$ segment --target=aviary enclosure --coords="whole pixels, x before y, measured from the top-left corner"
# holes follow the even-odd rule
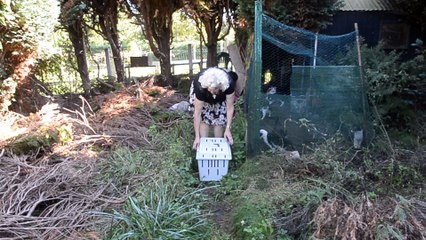
[[[324,141],[338,134],[345,138],[356,148],[365,143],[371,134],[368,118],[368,110],[363,85],[361,56],[358,32],[355,24],[354,31],[344,35],[334,36],[324,35],[285,25],[262,13],[261,1],[256,1],[255,34],[245,93],[245,108],[248,126],[247,135],[247,149],[249,156],[267,150],[277,151],[281,149],[302,151],[305,146]]]

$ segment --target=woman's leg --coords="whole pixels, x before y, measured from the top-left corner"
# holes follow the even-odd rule
[[[219,125],[215,125],[214,128],[214,136],[217,138],[223,138],[224,136],[224,130],[223,126]]]
[[[210,126],[207,124],[203,122],[201,122],[200,125],[200,137],[208,137],[209,135]]]

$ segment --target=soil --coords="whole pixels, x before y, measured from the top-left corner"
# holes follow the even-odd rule
[[[210,211],[210,220],[216,223],[217,228],[226,233],[231,233],[232,229],[232,220],[233,208],[232,204],[226,201],[220,200],[215,200],[215,189],[208,189],[207,192],[208,195],[210,200],[206,205],[208,208],[209,213]]]

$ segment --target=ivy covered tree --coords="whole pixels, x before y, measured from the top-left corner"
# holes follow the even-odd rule
[[[182,7],[181,0],[129,0],[124,2],[126,2],[129,12],[135,17],[142,28],[144,34],[147,39],[152,52],[160,61],[161,75],[161,79],[158,79],[157,84],[160,85],[169,85],[173,86],[176,85],[172,77],[170,57],[170,49],[173,39],[173,13]]]
[[[214,1],[204,0],[183,0],[184,4],[184,8],[187,15],[188,16],[195,21],[197,30],[201,37],[203,42],[207,48],[207,67],[217,66],[217,43],[228,35],[231,27],[233,12],[235,5],[232,0],[218,0]]]
[[[87,42],[86,44],[87,35],[84,29],[85,24],[84,19],[84,15],[88,8],[84,1],[76,0],[61,0],[60,3],[61,8],[60,21],[62,25],[68,33],[69,37],[74,49],[74,53],[77,60],[77,64],[79,73],[82,80],[84,94],[86,97],[90,96],[91,85],[91,81],[89,75],[89,69],[87,59]]]
[[[0,1],[0,90],[0,111],[7,111],[11,105],[13,100],[15,100],[17,110],[22,113],[28,113],[34,110],[30,107],[33,106],[32,102],[36,100],[36,93],[33,89],[31,82],[31,78],[36,61],[36,44],[32,34],[28,29],[26,19],[22,14],[19,3],[8,1]]]

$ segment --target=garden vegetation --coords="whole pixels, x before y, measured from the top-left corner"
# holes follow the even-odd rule
[[[412,45],[419,51],[413,59],[402,61],[398,52],[384,51],[380,45],[373,47],[362,46],[365,84],[375,133],[370,142],[357,149],[345,140],[339,132],[325,141],[304,147],[300,159],[292,159],[287,154],[267,151],[250,158],[246,157],[244,97],[238,99],[232,130],[235,143],[232,148],[233,157],[227,174],[220,182],[199,182],[196,155],[191,149],[193,138],[192,117],[189,113],[173,112],[168,110],[172,105],[186,99],[192,75],[176,75],[172,77],[176,84],[172,87],[157,86],[155,75],[126,82],[115,82],[102,94],[87,94],[90,90],[79,87],[79,94],[54,94],[44,80],[53,77],[60,79],[81,73],[73,54],[34,55],[37,51],[26,22],[32,19],[24,14],[20,5],[0,3],[0,32],[1,44],[0,62],[1,92],[0,134],[0,237],[11,239],[206,239],[210,240],[247,239],[426,239],[426,123],[425,119],[426,73],[426,49],[420,39]],[[79,3],[68,9],[74,17],[83,13],[87,6],[78,1],[61,2],[62,9],[72,3]],[[74,51],[71,43],[61,34],[57,39],[70,54]],[[250,3],[241,0],[240,12],[250,11]],[[100,79],[99,84],[105,86],[109,79]],[[237,35],[249,34],[241,30]],[[278,8],[272,4],[271,11]]]

